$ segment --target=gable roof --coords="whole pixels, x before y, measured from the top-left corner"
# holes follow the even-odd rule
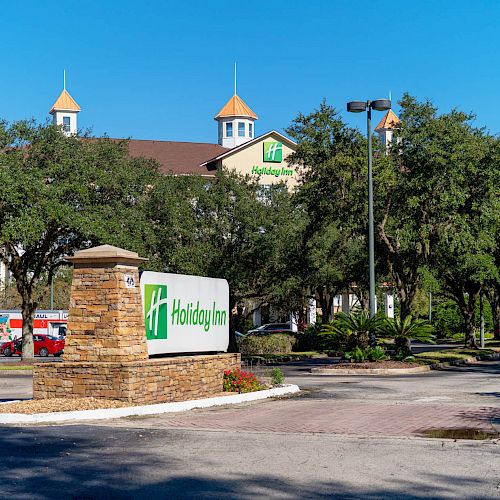
[[[79,112],[81,109],[74,99],[70,95],[64,88],[63,90],[53,105],[50,111],[52,115],[55,111],[74,111]]]
[[[400,121],[399,119],[392,110],[393,109],[389,109],[385,115],[379,123],[375,129],[375,131],[391,129],[393,129]]]
[[[258,142],[272,135],[277,136],[281,141],[285,143],[290,147],[295,149],[298,144],[293,141],[282,134],[274,130],[266,133],[240,145],[236,147],[229,149],[210,159],[206,161],[199,166],[204,167],[216,161],[221,160],[249,147]]]
[[[243,117],[248,117],[253,119],[257,119],[257,116],[253,112],[236,93],[228,100],[228,101],[215,117],[214,119],[217,120],[221,118],[238,116]]]
[[[170,173],[182,175],[187,174],[214,175],[202,167],[201,163],[207,159],[219,154],[219,155],[229,150],[217,144],[205,143],[182,142],[147,140],[132,140],[128,141],[129,154],[133,157],[143,157],[156,160],[160,165],[160,172],[167,174]]]

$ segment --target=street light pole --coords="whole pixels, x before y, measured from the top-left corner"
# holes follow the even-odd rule
[[[347,103],[347,111],[356,113],[360,112],[367,111],[367,128],[368,150],[368,245],[369,267],[369,297],[370,317],[375,316],[376,312],[375,283],[375,263],[374,240],[374,226],[373,203],[373,189],[372,144],[371,117],[371,110],[374,109],[380,111],[391,109],[391,101],[384,99],[378,99],[373,101],[354,101]]]
[[[367,111],[367,126],[368,148],[368,234],[369,272],[369,293],[370,317],[374,317],[376,313],[375,290],[375,273],[374,250],[374,227],[373,204],[373,177],[372,142],[371,119],[371,102],[367,101],[368,110]]]

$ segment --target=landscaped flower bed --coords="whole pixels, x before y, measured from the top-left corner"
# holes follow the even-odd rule
[[[227,392],[234,392],[243,393],[257,391],[265,388],[259,382],[253,373],[249,372],[244,372],[237,368],[233,370],[225,370],[224,373],[223,389]]]

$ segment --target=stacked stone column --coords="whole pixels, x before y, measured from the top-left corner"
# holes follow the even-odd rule
[[[134,253],[108,246],[104,246],[78,252],[68,259],[74,266],[67,334],[64,355],[66,361],[91,362],[111,362],[136,361],[148,358],[137,266],[145,260]]]

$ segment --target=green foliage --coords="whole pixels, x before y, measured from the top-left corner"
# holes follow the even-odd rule
[[[423,342],[434,343],[434,328],[427,320],[415,319],[408,315],[403,321],[399,317],[391,318],[384,318],[380,324],[380,333],[384,336],[389,338],[398,339],[400,338],[417,340]]]
[[[376,334],[379,330],[383,318],[379,314],[370,319],[369,311],[359,310],[353,312],[349,315],[342,313],[338,313],[334,321],[321,327],[320,334],[329,344],[332,349],[352,348],[359,347],[362,349],[367,348],[371,341],[370,335]]]
[[[417,360],[431,360],[434,362],[447,362],[463,360],[473,357],[490,355],[496,353],[497,351],[490,349],[448,349],[450,350],[432,351],[419,353],[414,355]]]
[[[254,181],[229,171],[219,170],[214,178],[208,181],[202,178],[166,176],[151,192],[148,207],[148,212],[154,215],[155,236],[151,251],[155,258],[155,264],[160,270],[200,275],[227,279],[230,291],[230,310],[236,311],[231,323],[231,350],[236,349],[234,331],[244,331],[248,320],[243,306],[248,299],[264,303],[269,302],[284,310],[294,309],[301,300],[296,294],[294,274],[291,269],[296,255],[300,254],[298,245],[304,212],[292,205],[290,196],[285,186],[280,184],[265,190]]]
[[[369,348],[369,359],[372,361],[381,361],[387,359],[387,357],[384,349],[380,346],[376,346],[372,348]]]
[[[278,354],[291,353],[296,340],[294,336],[282,334],[272,334],[270,335],[248,336],[241,340],[240,345],[240,351],[242,355]]]
[[[347,126],[335,109],[323,101],[318,109],[307,115],[300,114],[286,131],[298,143],[296,152],[290,156],[289,161],[299,166],[302,183],[294,196],[294,203],[307,213],[307,221],[302,233],[301,250],[296,255],[293,268],[297,278],[297,287],[304,293],[317,295],[322,311],[322,321],[327,322],[332,310],[333,298],[338,292],[348,289],[354,281],[362,288],[366,283],[366,246],[365,242],[366,198],[366,140],[360,132]]]
[[[394,338],[396,350],[399,355],[405,357],[411,354],[411,341],[412,339],[428,343],[434,343],[434,328],[427,320],[415,319],[410,316],[406,316],[403,320],[399,317],[391,318],[385,318],[380,325],[380,333],[385,337]]]
[[[0,257],[12,274],[21,299],[23,314],[23,359],[33,359],[32,326],[34,312],[43,298],[39,291],[48,292],[48,284],[65,257],[80,249],[105,243],[120,246],[146,254],[146,243],[150,237],[148,218],[143,208],[151,187],[160,178],[154,162],[129,157],[126,141],[65,137],[56,126],[38,125],[32,122],[19,122],[11,125],[0,123]]]
[[[385,351],[382,347],[378,346],[373,348],[369,347],[364,348],[356,347],[350,351],[344,352],[344,358],[352,362],[380,361],[387,359]]]
[[[366,350],[361,348],[358,346],[353,349],[353,350],[345,352],[344,356],[348,361],[353,362],[364,362],[368,360],[368,354]]]
[[[308,351],[319,350],[323,349],[320,340],[318,336],[321,326],[319,323],[314,325],[310,325],[306,328],[304,332],[297,334],[296,338],[296,342],[294,346],[294,351]]]
[[[465,329],[464,321],[457,304],[451,300],[435,302],[433,303],[432,322],[435,327],[438,337],[452,338],[456,335],[461,334],[461,340],[463,340],[463,333]]]
[[[273,385],[282,385],[284,382],[284,375],[283,371],[279,368],[278,369],[277,367],[272,369],[271,376]]]

